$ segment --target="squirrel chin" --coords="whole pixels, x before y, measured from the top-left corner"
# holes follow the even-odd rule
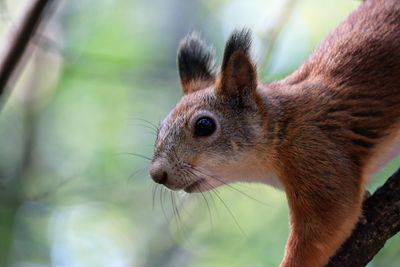
[[[201,178],[197,180],[184,187],[182,190],[187,193],[197,193],[204,192],[212,190],[217,187],[222,185],[225,184],[223,181],[217,181],[211,180],[211,181],[205,178]]]
[[[182,189],[187,193],[193,193],[206,191],[210,188],[209,187],[205,187],[206,183],[206,181],[202,178],[190,184],[184,188]]]

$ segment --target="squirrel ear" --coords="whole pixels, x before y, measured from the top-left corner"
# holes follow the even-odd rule
[[[225,48],[221,71],[220,83],[217,89],[221,94],[229,96],[237,95],[242,96],[252,95],[257,85],[257,74],[256,69],[250,57],[249,52],[251,45],[251,32],[247,28],[240,31],[234,31],[228,40]]]
[[[202,41],[197,33],[193,32],[185,37],[181,42],[178,50],[177,57],[179,73],[184,95],[206,87],[213,83],[215,81],[214,64],[214,53],[212,49],[206,45],[205,41]]]

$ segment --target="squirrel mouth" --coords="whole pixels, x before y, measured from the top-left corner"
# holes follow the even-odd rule
[[[183,189],[186,193],[188,193],[201,192],[202,190],[201,185],[204,181],[204,179],[200,179],[190,184]]]

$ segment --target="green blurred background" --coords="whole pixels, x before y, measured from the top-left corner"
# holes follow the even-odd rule
[[[254,31],[254,57],[261,68],[259,75],[264,82],[282,78],[300,65],[327,34],[332,29],[361,3],[354,0],[301,0],[297,1],[269,0],[210,0],[206,1],[158,0],[141,1],[137,0],[70,0],[57,2],[57,6],[47,24],[33,40],[26,63],[16,79],[9,98],[0,113],[0,266],[36,267],[40,266],[75,267],[87,266],[138,267],[206,267],[279,266],[288,232],[288,212],[284,193],[264,185],[240,184],[218,189],[220,199],[208,193],[201,195],[173,194],[179,214],[173,209],[170,193],[155,187],[147,173],[148,160],[128,154],[137,153],[151,157],[155,136],[150,123],[157,124],[181,97],[175,62],[176,49],[180,39],[190,31],[197,30],[209,42],[214,44],[218,58],[222,55],[224,42],[233,29],[248,26]],[[0,5],[0,34],[3,44],[7,39],[7,33],[15,24],[26,0],[1,0]],[[370,266],[400,266],[400,235],[388,242]],[[373,178],[371,191],[380,184],[400,165],[398,159]]]

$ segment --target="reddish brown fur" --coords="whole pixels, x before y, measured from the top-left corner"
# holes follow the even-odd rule
[[[291,212],[291,234],[288,241],[285,258],[281,266],[322,266],[349,234],[359,217],[368,167],[372,159],[376,159],[397,141],[400,124],[400,2],[393,0],[368,0],[333,32],[302,67],[287,79],[265,87],[266,96],[270,98],[281,115],[271,114],[269,126],[275,134],[285,132],[284,141],[276,143],[276,167],[285,187]]]
[[[215,182],[211,187],[222,184],[201,173],[194,177],[184,174],[195,171],[193,167],[203,166],[207,171],[225,175],[225,182],[233,182],[239,169],[245,170],[247,176],[253,176],[256,182],[261,173],[266,176],[271,171],[277,175],[286,193],[290,209],[291,231],[281,267],[319,267],[325,265],[349,234],[360,216],[365,184],[371,171],[397,152],[394,148],[400,148],[400,0],[366,0],[352,15],[336,29],[295,73],[281,81],[266,85],[256,85],[256,73],[247,52],[249,48],[249,34],[243,31],[232,36],[226,48],[221,74],[210,86],[209,79],[201,79],[202,75],[195,75],[195,79],[183,84],[185,96],[163,123],[153,162],[164,163],[164,169],[153,170],[154,176],[168,170],[169,180],[164,184],[174,189],[184,189],[196,182],[202,181]],[[218,133],[208,138],[197,139],[192,135],[190,122],[195,113],[205,110],[220,124]],[[197,69],[191,68],[186,72],[184,67],[193,67],[182,57],[181,76],[185,77]],[[199,187],[198,191],[210,189],[210,183],[203,188]],[[205,55],[197,49],[195,54]],[[190,46],[184,46],[188,51],[192,51]]]

